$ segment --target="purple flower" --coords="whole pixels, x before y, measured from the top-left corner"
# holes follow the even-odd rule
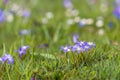
[[[28,17],[30,16],[30,11],[28,10],[24,10],[23,13],[23,17],[27,18]]]
[[[14,63],[14,58],[9,54],[4,54],[0,59],[0,60],[2,63],[3,65],[7,60],[8,64],[9,64],[13,63],[12,64]]]
[[[20,49],[15,51],[19,53],[19,57],[22,58],[22,55],[25,54],[26,54],[27,49],[31,46],[23,46],[19,48]]]
[[[82,46],[86,45],[88,43],[84,41],[80,41],[76,43],[77,45]]]
[[[31,46],[24,46],[20,47],[19,51],[20,50],[25,51]]]
[[[113,11],[114,16],[120,20],[120,6],[119,6],[115,7],[115,9]]]
[[[61,50],[65,53],[72,51],[69,49],[72,47],[68,46],[63,47],[65,46],[61,46]]]
[[[72,49],[73,52],[77,51],[78,53],[83,52],[86,50],[81,46],[77,45],[73,45],[71,49]]]
[[[75,52],[79,46],[80,45],[73,45],[71,48],[73,52]]]
[[[91,49],[92,47],[92,46],[88,44],[88,43],[84,41],[79,41],[81,42],[77,42],[74,46],[73,44],[72,50],[73,52],[76,51],[79,53],[82,52],[82,53]]]
[[[71,0],[64,0],[63,3],[65,8],[72,8],[73,5],[72,4]]]
[[[73,38],[73,42],[76,43],[78,42],[79,35],[75,34],[74,34]]]
[[[97,46],[92,42],[78,41],[80,42],[76,42],[73,46],[67,46],[63,47],[62,45],[61,50],[65,51],[64,52],[64,53],[72,51],[72,52],[76,52],[81,53],[82,52],[83,53],[87,51],[92,49],[92,48]]]
[[[73,52],[81,53],[82,52],[83,53],[90,50],[94,47],[96,47],[96,46],[93,42],[79,41],[78,40],[79,36],[78,35],[74,35],[73,38],[74,45],[70,46],[67,46],[63,47],[62,45],[61,49],[62,51],[63,49],[64,53],[72,51]]]
[[[5,21],[5,16],[3,10],[0,9],[0,23]]]

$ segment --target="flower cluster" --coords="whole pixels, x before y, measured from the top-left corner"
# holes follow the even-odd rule
[[[30,8],[26,8],[19,4],[17,4],[13,3],[10,8],[11,11],[18,16],[26,18],[30,17],[31,13],[32,12],[28,9]]]
[[[31,46],[23,46],[21,47],[17,50],[15,51],[19,53],[19,57],[22,58],[22,55],[25,54],[26,54],[27,49]]]
[[[8,64],[13,64],[14,62],[14,58],[9,54],[4,54],[0,59],[0,63],[1,61],[3,65],[7,60]],[[28,46],[23,46],[19,48],[20,49],[15,51],[19,53],[19,57],[22,58],[22,55],[27,53],[26,52],[26,50],[30,47]]]
[[[53,12],[47,12],[43,18],[42,17],[41,21],[43,24],[47,24],[53,17],[54,19],[54,15]]]
[[[13,3],[12,5],[12,2],[9,6],[8,4],[9,0],[3,0],[3,3],[8,5],[9,7],[9,9],[3,8],[5,9],[0,9],[0,23],[5,22],[13,22],[14,20],[15,15],[22,17],[25,21],[30,17],[31,13],[32,12],[28,9],[30,8],[26,8],[18,4]]]
[[[0,59],[0,60],[2,63],[3,65],[7,60],[8,64],[9,64],[13,63],[12,64],[14,63],[14,58],[9,54],[4,54]]]
[[[96,47],[96,46],[93,42],[79,41],[78,40],[79,36],[78,38],[78,35],[74,35],[73,38],[74,45],[70,46],[67,46],[63,47],[62,45],[61,49],[64,53],[71,52],[69,51],[81,53],[82,52],[83,53],[89,50],[90,50],[94,47]]]
[[[88,25],[92,25],[94,22],[95,21],[91,18],[80,18],[79,14],[79,10],[74,7],[72,1],[70,0],[63,0],[63,4],[65,8],[65,14],[67,18],[66,23],[68,24],[66,25],[70,25],[69,26],[77,23],[80,27],[83,27]]]

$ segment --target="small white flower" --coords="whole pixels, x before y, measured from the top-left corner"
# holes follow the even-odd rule
[[[102,27],[104,24],[103,20],[99,19],[101,20],[97,20],[96,25],[98,27]]]
[[[9,13],[6,15],[6,21],[8,22],[12,22],[14,19],[13,14]]]
[[[15,13],[19,16],[22,16],[23,15],[23,11],[24,10],[20,9]]]
[[[72,51],[67,47],[64,47],[64,51],[65,50],[68,52]]]
[[[99,29],[98,32],[99,35],[103,35],[104,33],[104,29]]]
[[[72,19],[68,19],[67,22],[68,25],[70,25],[74,24],[74,20]]]
[[[43,24],[47,24],[48,23],[48,19],[46,18],[42,18],[42,22]]]
[[[11,6],[11,10],[15,12],[19,11],[20,8],[21,10],[21,8],[18,4],[14,4]]]
[[[54,16],[52,12],[48,12],[47,11],[46,16],[48,19],[52,19]]]
[[[80,23],[80,17],[78,16],[74,18],[74,22],[78,23],[79,21]]]
[[[71,9],[67,9],[65,12],[66,17],[72,17],[72,10]]]
[[[85,22],[89,25],[93,24],[94,22],[95,21],[91,18],[87,19],[87,22]]]
[[[95,46],[93,47],[97,46],[92,42],[87,42],[89,46]]]
[[[78,16],[79,15],[79,11],[77,9],[73,9],[75,10],[72,10],[71,14],[73,15],[71,16]]]

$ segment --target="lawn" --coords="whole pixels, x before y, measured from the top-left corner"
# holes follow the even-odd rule
[[[1,0],[0,3],[0,80],[120,80],[120,0]]]

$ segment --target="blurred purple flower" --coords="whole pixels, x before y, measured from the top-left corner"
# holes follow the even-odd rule
[[[23,29],[25,30],[20,30],[19,34],[22,35],[26,35],[31,33],[31,30],[29,30]]]
[[[113,11],[114,16],[120,20],[120,6],[119,6],[115,7],[115,9]]]
[[[2,63],[3,65],[7,60],[8,64],[13,64],[14,62],[14,58],[9,54],[4,54],[0,59],[0,60]]]
[[[31,46],[22,46],[22,48],[21,46],[19,50],[27,51],[26,50]]]
[[[19,53],[19,57],[22,58],[22,55],[25,54],[26,54],[27,49],[31,46],[23,46],[19,48],[20,49],[15,51]]]
[[[65,46],[61,46],[60,49],[65,53],[72,51],[69,49],[72,47],[68,46],[63,47]]]
[[[0,23],[5,21],[5,16],[3,10],[0,9]]]
[[[64,0],[63,3],[65,8],[71,8],[73,6],[71,0]]]
[[[30,15],[30,11],[28,10],[24,10],[23,13],[23,17],[28,18]]]
[[[64,53],[72,51],[73,52],[81,53],[82,52],[83,53],[87,51],[92,49],[93,47],[97,47],[96,46],[93,42],[79,41],[77,40],[79,37],[77,34],[73,36],[73,39],[74,45],[70,46],[61,47],[61,50],[65,51],[64,52]]]
[[[77,51],[78,53],[82,52],[83,54],[83,52],[93,49],[91,48],[96,46],[93,42],[89,42],[81,41],[79,42],[77,42],[74,46],[73,44],[72,50],[73,52]]]
[[[74,33],[73,40],[74,43],[78,42],[79,35],[75,34]]]
[[[73,45],[71,49],[72,49],[73,52],[77,51],[78,53],[83,52],[86,50],[81,46],[77,45]]]

